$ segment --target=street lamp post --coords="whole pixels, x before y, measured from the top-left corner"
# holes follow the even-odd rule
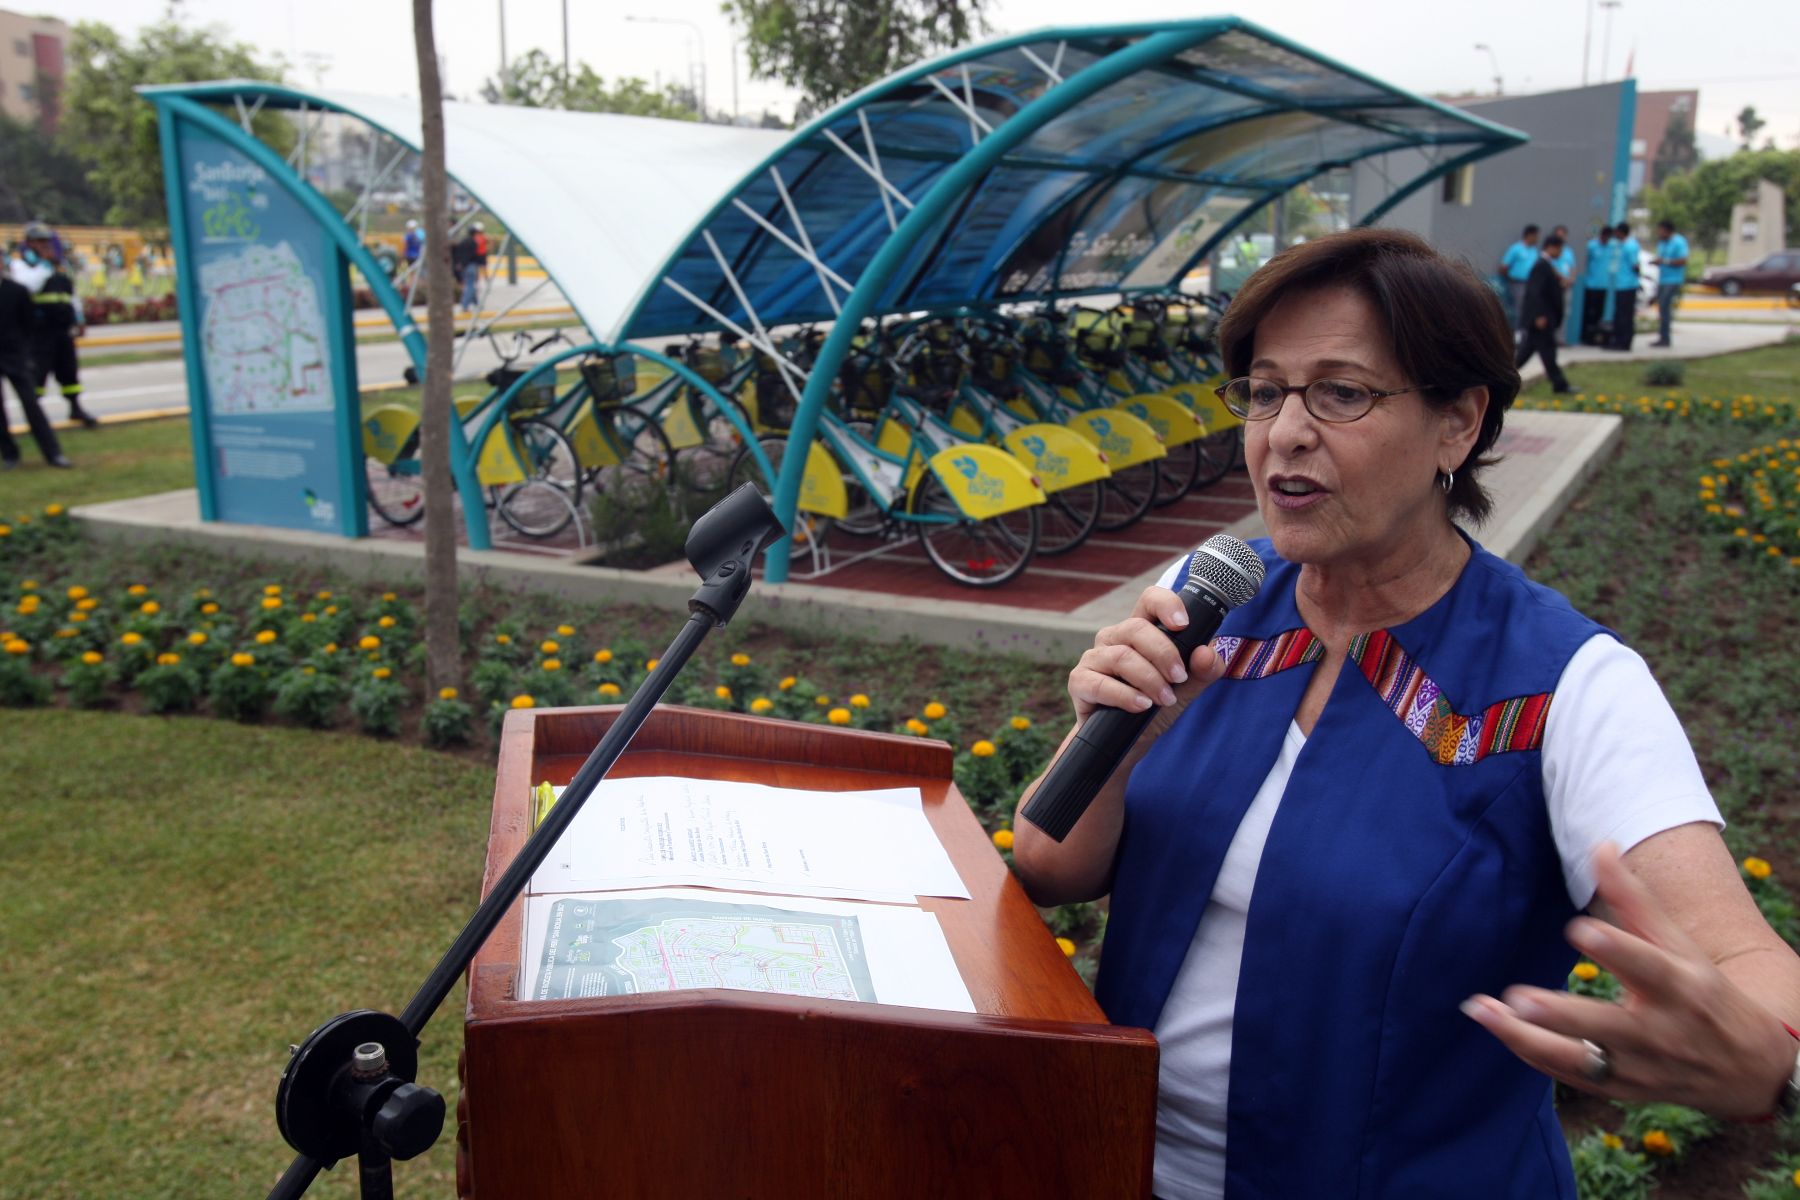
[[[1496,55],[1489,44],[1479,43],[1473,47],[1478,51],[1484,51],[1488,54],[1493,70],[1493,79],[1497,95],[1504,95],[1502,77]]]
[[[696,23],[683,19],[641,15],[627,14],[625,20],[633,22],[686,26],[693,33],[698,50],[699,76],[699,97],[700,115],[702,122],[707,118],[707,76],[703,34],[701,29]]]
[[[1598,0],[1599,7],[1605,11],[1602,58],[1600,74],[1600,82],[1606,82],[1610,60],[1610,38],[1614,11],[1621,5],[1622,0]]]

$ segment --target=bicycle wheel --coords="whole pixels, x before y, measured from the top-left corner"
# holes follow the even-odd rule
[[[765,479],[746,445],[732,462],[727,483],[727,492],[733,491],[744,482],[753,482],[766,493],[772,495],[775,484],[773,479]],[[831,518],[800,510],[796,514],[797,544],[810,542],[822,544],[835,524]],[[774,472],[779,474],[787,443],[786,437],[770,435],[757,439]]]
[[[659,494],[668,491],[674,479],[674,452],[666,435],[654,420],[628,409],[618,412],[613,419],[613,428],[623,453],[619,462],[593,469],[588,476],[596,490],[616,504],[635,512],[645,511],[655,503]]]
[[[517,418],[511,421],[527,470],[534,476],[562,488],[568,493],[572,504],[579,506],[584,480],[584,472],[577,454],[567,436],[553,424],[539,417]]]
[[[1187,494],[1194,485],[1199,473],[1202,457],[1198,439],[1168,448],[1166,456],[1158,462],[1159,470],[1153,503],[1154,507],[1163,507],[1175,503]]]
[[[502,519],[520,534],[533,538],[547,538],[559,533],[577,517],[577,509],[569,494],[561,485],[544,478],[532,478],[499,489],[495,498],[495,506]]]
[[[1151,460],[1114,472],[1105,482],[1104,503],[1097,527],[1102,531],[1113,532],[1129,527],[1148,513],[1155,500],[1160,473],[1159,460]]]
[[[682,489],[709,503],[724,495],[731,468],[744,444],[744,437],[739,428],[709,396],[700,398],[702,443],[676,452],[674,462],[675,478]],[[738,401],[727,397],[725,402],[741,421],[743,430],[753,428],[748,413]],[[676,403],[687,403],[684,398]]]
[[[851,471],[846,468],[842,473],[847,495],[847,511],[845,516],[837,521],[836,525],[850,535],[867,537],[878,536],[885,526],[886,517]],[[873,444],[875,440],[875,428],[872,422],[864,420],[846,421],[847,427],[864,441]]]
[[[1040,514],[1040,534],[1038,553],[1047,557],[1066,553],[1082,545],[1098,525],[1105,501],[1104,480],[1096,480],[1049,494]]]
[[[1194,485],[1195,489],[1207,487],[1221,479],[1237,465],[1242,448],[1242,426],[1236,426],[1199,440],[1195,445],[1200,447],[1200,464]]]
[[[932,470],[924,471],[908,499],[908,512],[918,516],[950,519],[916,523],[928,559],[949,578],[969,586],[992,587],[1008,583],[1026,569],[1037,548],[1040,532],[1039,506],[1031,506],[983,520],[967,518]]]
[[[387,523],[401,527],[417,524],[424,516],[424,493],[419,459],[415,458],[399,458],[391,466],[366,455],[364,464],[367,502],[370,508]]]

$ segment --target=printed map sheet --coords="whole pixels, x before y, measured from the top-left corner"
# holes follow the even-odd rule
[[[870,1002],[967,1012],[975,1011],[935,917],[921,909],[684,889],[532,896],[528,901],[521,998],[538,1000],[581,998],[705,988],[722,988],[854,1002]]]

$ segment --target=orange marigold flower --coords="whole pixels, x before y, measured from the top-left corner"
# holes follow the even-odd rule
[[[1672,1155],[1675,1151],[1675,1145],[1667,1133],[1661,1130],[1652,1129],[1643,1135],[1642,1144],[1645,1151],[1660,1156],[1666,1157]]]
[[[1009,850],[1014,846],[1014,832],[1009,829],[999,829],[992,836],[993,843],[998,849]]]
[[[853,716],[847,708],[837,707],[830,710],[827,715],[828,721],[835,725],[849,724]]]
[[[986,739],[982,739],[975,742],[971,747],[971,754],[979,758],[992,757],[996,751],[994,743]]]
[[[947,709],[941,702],[933,701],[926,704],[923,710],[923,716],[928,720],[938,720],[947,715]]]
[[[757,714],[763,714],[772,710],[775,704],[770,698],[760,696],[753,699],[750,704],[750,712]]]
[[[365,635],[359,639],[358,648],[365,651],[377,649],[381,644],[381,639],[374,635]]]
[[[515,709],[528,709],[534,707],[535,703],[533,697],[528,694],[520,694],[514,696],[510,702],[510,706]]]
[[[732,655],[730,660],[732,665],[741,667],[749,665],[751,661],[750,656],[746,653],[739,652]]]

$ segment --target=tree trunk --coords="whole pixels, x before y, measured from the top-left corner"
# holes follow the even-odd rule
[[[429,701],[444,688],[461,686],[457,577],[455,487],[450,467],[450,438],[454,414],[451,401],[455,290],[451,275],[445,141],[440,74],[432,18],[432,0],[412,0],[421,104],[424,259],[428,309],[427,357],[421,400],[421,452],[425,501],[425,632]]]

